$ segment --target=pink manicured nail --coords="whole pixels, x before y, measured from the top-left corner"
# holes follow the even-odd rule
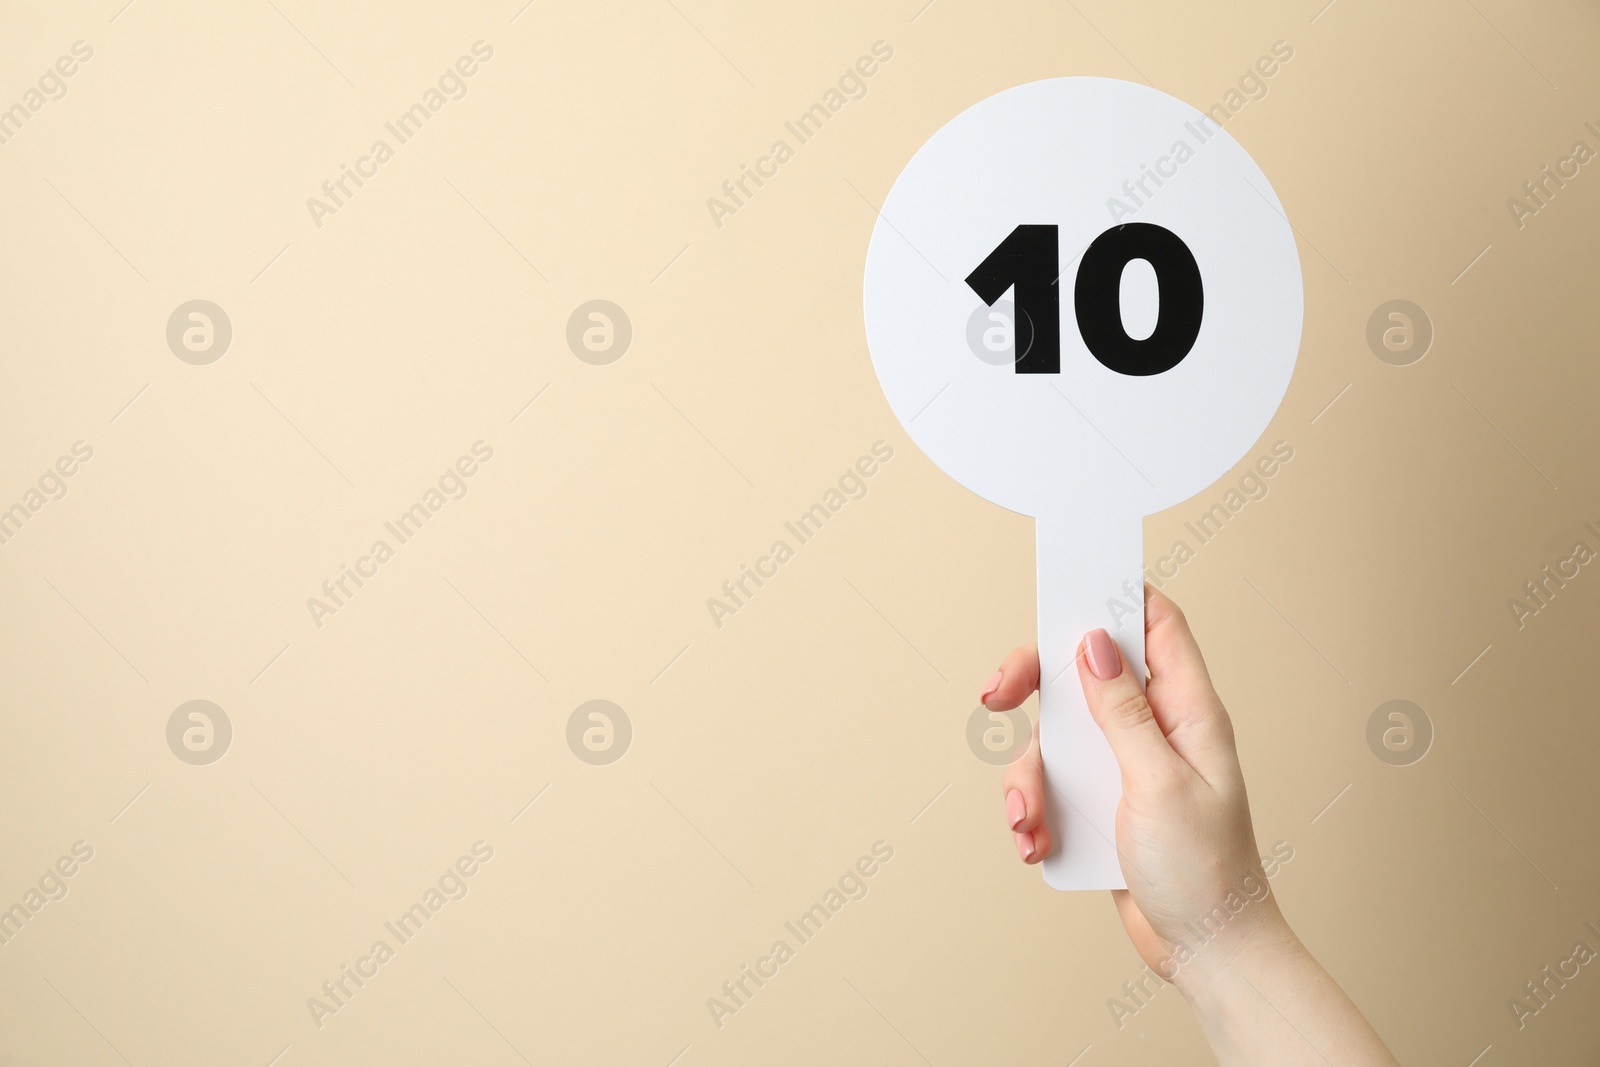
[[[1032,832],[1023,832],[1015,835],[1016,843],[1020,858],[1025,862],[1031,858],[1035,851],[1034,836]]]
[[[997,691],[1003,680],[1003,671],[997,670],[985,685],[984,689],[980,695],[980,703],[986,704],[988,699]]]
[[[1097,629],[1090,632],[1086,641],[1086,655],[1092,673],[1103,682],[1117,678],[1122,672],[1121,656],[1105,629]]]
[[[1017,826],[1026,816],[1026,807],[1023,795],[1016,789],[1012,789],[1007,793],[1006,800],[1007,815],[1010,827],[1014,830]]]

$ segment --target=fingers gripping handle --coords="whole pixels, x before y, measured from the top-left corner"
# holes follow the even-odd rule
[[[1115,819],[1122,792],[1120,770],[1107,740],[1088,710],[1074,658],[1080,642],[1091,629],[1104,627],[1119,646],[1127,669],[1143,684],[1145,665],[1141,519],[1039,519],[1036,526],[1040,676],[1040,742],[1046,778],[1046,816],[1055,835],[1056,849],[1042,863],[1046,883],[1061,891],[1126,888],[1115,845]]]

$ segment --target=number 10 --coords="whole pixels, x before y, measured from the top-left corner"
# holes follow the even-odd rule
[[[1203,317],[1203,289],[1197,264],[1187,245],[1175,234],[1159,225],[1129,222],[1102,232],[1083,254],[1075,283],[1074,310],[1079,331],[1092,355],[1109,370],[1132,376],[1149,376],[1169,371],[1185,358],[1196,341]],[[1016,373],[1060,374],[1061,326],[1059,291],[1059,232],[1055,224],[1019,224],[965,279],[970,288],[990,307],[1013,286],[1019,323],[1027,323],[1027,331],[1017,330]],[[1159,310],[1155,329],[1146,339],[1131,338],[1123,327],[1120,297],[1123,268],[1136,259],[1150,263],[1158,282]]]

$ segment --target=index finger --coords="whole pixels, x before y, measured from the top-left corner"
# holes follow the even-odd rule
[[[1037,644],[1021,645],[1006,656],[1000,668],[986,686],[980,698],[985,707],[995,711],[1010,710],[1020,705],[1038,688],[1040,667]]]

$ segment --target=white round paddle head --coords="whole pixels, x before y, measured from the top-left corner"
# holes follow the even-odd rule
[[[1075,76],[1023,84],[984,100],[941,127],[906,166],[884,203],[869,246],[864,283],[865,324],[873,363],[890,405],[916,444],[950,476],[992,502],[1032,516],[1091,517],[1103,508],[1142,516],[1172,505],[1210,485],[1243,456],[1267,426],[1291,379],[1302,329],[1302,282],[1294,234],[1268,181],[1243,148],[1200,111],[1155,89],[1119,80]],[[988,327],[1014,317],[1016,361],[997,357],[995,335]]]

